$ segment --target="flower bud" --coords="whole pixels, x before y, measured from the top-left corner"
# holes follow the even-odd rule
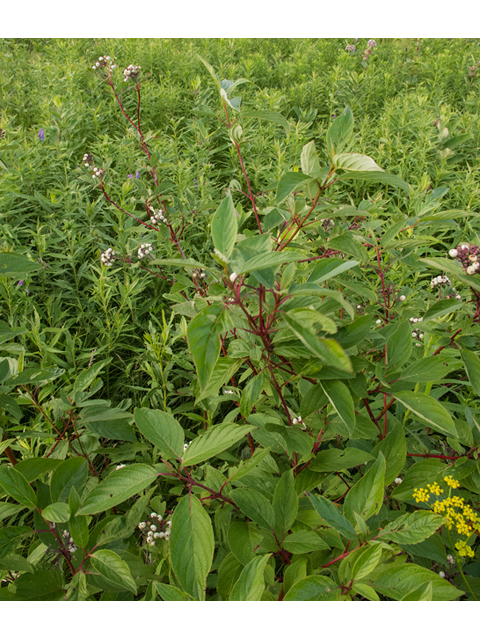
[[[400,298],[401,301],[405,301],[406,300],[406,296],[405,295],[401,295]]]
[[[403,479],[402,481],[402,478],[397,477],[394,482],[398,485],[402,483]]]
[[[236,272],[233,272],[230,276],[230,280],[232,283],[237,279],[238,275]]]
[[[439,573],[439,577],[443,578],[447,577],[446,576],[445,572],[441,571]]]

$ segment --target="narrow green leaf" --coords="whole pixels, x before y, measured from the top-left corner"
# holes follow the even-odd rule
[[[288,172],[282,176],[278,184],[276,200],[277,204],[282,204],[292,192],[301,188],[313,181],[311,177],[299,172]]]
[[[67,500],[72,486],[80,493],[88,478],[88,465],[87,460],[81,457],[66,459],[56,468],[52,476],[50,487],[51,498],[53,502],[62,502]]]
[[[356,425],[354,403],[351,394],[346,385],[338,380],[324,380],[318,382],[336,412],[350,434],[352,435]]]
[[[386,468],[384,481],[385,485],[391,484],[398,476],[402,470],[405,464],[407,451],[406,440],[403,425],[397,422],[394,427],[389,431],[387,437],[379,442],[370,453],[373,458],[377,458],[380,451],[386,459]]]
[[[210,518],[195,495],[190,494],[184,496],[179,502],[175,510],[172,521],[170,544],[170,556],[173,569],[182,587],[196,600],[205,600],[206,579],[211,567],[215,545],[214,533]]]
[[[23,277],[27,274],[37,270],[41,268],[40,264],[34,262],[30,260],[23,255],[18,253],[8,252],[0,252],[0,277]]]
[[[410,186],[405,181],[398,177],[387,173],[382,170],[378,171],[370,170],[368,171],[349,171],[335,178],[337,183],[339,182],[346,181],[355,180],[363,182],[376,182],[393,186],[404,191],[408,194],[410,193]]]
[[[307,494],[315,510],[322,519],[330,526],[349,540],[355,540],[357,536],[352,525],[340,512],[337,506],[325,497],[315,494],[311,494],[307,493]]]
[[[293,474],[293,468],[283,473],[275,490],[273,501],[273,508],[275,516],[275,529],[281,540],[287,533],[295,521],[298,511],[299,504],[297,494],[295,488],[295,482]]]
[[[401,366],[407,362],[410,357],[412,346],[412,332],[410,323],[406,320],[402,320],[397,325],[394,331],[387,340],[386,351],[387,362],[388,366]]]
[[[172,585],[163,583],[155,582],[154,584],[156,589],[163,601],[190,601],[191,599],[189,595],[176,587]]]
[[[480,396],[480,360],[478,356],[470,351],[462,350],[461,354],[469,380],[476,394]]]
[[[347,106],[341,115],[337,117],[329,128],[326,135],[326,142],[327,152],[331,158],[340,153],[348,142],[353,132],[354,120],[350,107]]]
[[[294,584],[285,596],[284,601],[310,601],[335,600],[337,591],[339,594],[339,589],[333,580],[325,576],[313,575],[299,581]]]
[[[241,117],[244,118],[255,118],[261,120],[268,121],[281,126],[285,129],[285,133],[289,134],[290,126],[286,118],[279,113],[266,110],[260,110],[256,111],[248,110],[242,110]]]
[[[385,458],[381,452],[380,452],[376,461],[360,480],[353,486],[347,494],[344,503],[344,514],[352,523],[354,519],[353,511],[357,513],[367,520],[373,515],[378,513],[383,505],[384,489],[384,480],[386,464]]]
[[[299,530],[287,535],[283,541],[282,546],[288,551],[293,554],[302,554],[314,551],[329,549],[330,548],[327,542],[317,533],[314,531]]]

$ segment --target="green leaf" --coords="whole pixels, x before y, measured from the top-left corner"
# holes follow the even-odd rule
[[[391,484],[398,476],[405,465],[407,450],[406,440],[403,425],[398,421],[385,438],[379,442],[370,453],[376,459],[381,451],[386,460],[386,468],[384,481],[385,485]]]
[[[284,597],[284,601],[309,601],[336,600],[336,595],[337,585],[329,578],[325,576],[312,575],[295,583]]]
[[[293,474],[293,468],[283,473],[276,487],[273,499],[273,508],[275,516],[275,530],[280,539],[284,537],[295,521],[298,511],[299,504],[297,494],[295,488],[295,482]]]
[[[299,172],[288,172],[282,176],[278,184],[276,200],[277,204],[282,204],[292,192],[301,188],[313,181],[311,177]]]
[[[164,266],[168,266],[179,267],[189,269],[199,269],[197,268],[205,269],[209,269],[205,265],[201,263],[190,258],[185,259],[159,259],[151,261],[151,264],[155,265]]]
[[[0,469],[0,485],[6,493],[19,503],[30,508],[34,508],[37,503],[37,497],[34,491],[23,475],[13,467],[3,465]]]
[[[319,178],[322,172],[319,162],[318,155],[316,149],[314,139],[306,144],[304,146],[301,153],[301,164],[302,172],[310,177],[315,179]]]
[[[330,278],[334,278],[342,273],[351,269],[359,264],[359,261],[346,260],[335,258],[326,258],[318,260],[308,280],[309,283],[315,283],[319,284]]]
[[[305,330],[303,326],[284,313],[282,317],[295,335],[309,350],[314,355],[327,365],[343,371],[354,372],[349,357],[336,341],[331,338],[318,338],[314,333]]]
[[[369,172],[374,171],[383,172],[383,170],[377,165],[373,159],[365,155],[357,153],[342,153],[334,155],[332,162],[335,169],[344,169],[349,171],[362,172]]]
[[[367,520],[373,515],[378,513],[383,505],[384,489],[384,480],[386,464],[385,458],[380,451],[377,459],[370,469],[365,474],[348,492],[344,502],[344,515],[353,522],[354,518],[353,512],[355,512]]]
[[[328,245],[329,248],[338,250],[346,254],[351,255],[359,261],[364,263],[369,261],[368,253],[365,247],[358,241],[354,238],[352,233],[348,231],[340,235],[330,238]]]
[[[228,544],[231,551],[242,566],[246,565],[251,560],[255,557],[255,550],[260,544],[263,538],[258,529],[253,523],[248,523],[244,521],[234,521],[230,526],[228,532]]]
[[[8,252],[0,252],[0,277],[23,277],[27,274],[37,270],[41,268],[40,264],[34,262],[30,260],[23,255],[18,253]]]
[[[170,544],[170,555],[172,566],[176,576],[184,590],[197,600],[205,600],[206,579],[211,567],[215,545],[214,533],[210,518],[198,499],[194,495],[190,494],[184,496],[179,502],[175,510],[172,521]]]
[[[91,561],[91,567],[109,582],[113,583],[118,587],[124,587],[125,590],[137,593],[137,588],[134,580],[132,576],[128,565],[118,554],[111,550],[107,549],[102,549],[94,552],[90,555]]]
[[[392,395],[422,421],[426,423],[434,430],[449,436],[458,437],[453,420],[446,408],[444,408],[440,402],[429,396],[424,393],[417,392],[403,391]]]
[[[395,600],[400,600],[406,595],[417,589],[424,587],[430,582],[432,583],[434,601],[444,601],[455,600],[461,596],[463,592],[455,588],[448,582],[435,573],[425,568],[412,564],[401,565],[389,567],[379,576],[373,579],[367,581],[375,590],[386,596]]]
[[[33,530],[26,526],[12,526],[10,527],[4,527],[0,529],[0,559],[4,558],[14,551],[21,542],[24,537],[33,534]]]
[[[250,379],[243,389],[241,394],[240,405],[239,407],[241,415],[245,418],[249,416],[252,410],[259,398],[264,386],[264,379],[263,374],[259,374]]]
[[[88,517],[76,515],[81,503],[80,498],[74,486],[72,486],[70,491],[69,500],[70,513],[69,530],[71,536],[74,542],[77,547],[84,548],[87,546],[89,538]]]
[[[235,208],[231,194],[229,194],[222,202],[213,217],[211,223],[211,231],[213,242],[215,249],[228,259],[232,254],[235,243],[238,227],[238,215]]]
[[[66,503],[62,502],[57,502],[49,505],[42,510],[41,514],[44,519],[50,522],[59,523],[64,523],[68,521],[70,517],[70,511],[69,507]]]
[[[21,472],[29,484],[31,483],[41,475],[58,467],[62,462],[61,460],[57,460],[44,458],[31,458],[18,462],[15,466],[17,471]]]
[[[182,459],[182,466],[191,466],[206,461],[229,448],[254,429],[251,425],[228,423],[216,427],[210,430],[204,435],[197,437],[188,447]]]
[[[219,91],[221,90],[221,83],[212,66],[206,61],[198,54],[196,54],[208,71],[213,79]]]
[[[63,587],[63,576],[60,570],[47,570],[41,569],[35,571],[34,575],[27,573],[23,574],[15,581],[16,593],[16,599],[20,600],[35,601],[56,601],[64,598],[65,594]]]
[[[412,497],[412,493],[415,488],[424,488],[426,483],[432,483],[437,480],[440,476],[446,475],[447,469],[445,462],[437,459],[425,459],[415,463],[408,470],[403,478],[402,483],[395,488],[392,493],[392,498],[416,504],[415,500]]]
[[[403,515],[388,524],[380,533],[380,537],[385,537],[386,539],[399,544],[403,544],[407,545],[416,544],[425,540],[444,524],[444,517],[427,510],[420,510],[413,513]]]
[[[302,399],[300,406],[300,413],[304,419],[328,403],[328,399],[321,385],[315,384]]]
[[[430,580],[429,582],[414,589],[401,598],[401,601],[416,601],[414,602],[423,601],[433,601],[433,584]]]
[[[220,353],[221,344],[220,341],[220,335],[228,330],[231,326],[231,322],[228,313],[223,304],[213,304],[206,307],[192,319],[188,326],[187,331],[188,344],[194,361],[198,376],[198,379],[201,391],[205,389],[210,380]]]
[[[163,583],[155,582],[154,584],[156,589],[163,601],[190,601],[191,599],[189,595],[176,587],[172,585]]]
[[[144,464],[131,464],[126,467],[112,472],[107,479],[103,481],[94,489],[89,493],[77,515],[89,515],[96,514],[111,508],[139,493],[148,486],[154,482],[157,477],[157,471],[151,466]]]
[[[205,388],[196,399],[196,403],[197,403],[211,396],[218,395],[219,389],[229,382],[241,365],[243,360],[225,357],[220,357],[217,361],[211,375],[208,383]]]
[[[226,599],[230,593],[234,585],[238,579],[242,571],[244,565],[239,562],[232,552],[229,552],[222,561],[218,569],[218,578],[216,588],[218,594],[221,598]]]
[[[309,466],[309,470],[325,473],[337,472],[359,466],[375,459],[372,455],[362,450],[351,447],[342,450],[334,448],[324,450],[319,452]]]
[[[308,553],[313,551],[329,549],[330,548],[326,541],[315,531],[299,530],[301,531],[296,531],[286,536],[282,543],[283,548],[284,548],[291,553],[296,554],[301,554]]]
[[[56,468],[52,476],[50,487],[51,498],[53,502],[62,502],[67,500],[69,496],[72,485],[80,492],[87,480],[88,476],[88,465],[87,460],[81,457],[66,459]]]
[[[275,523],[275,514],[272,506],[265,496],[253,489],[241,488],[237,488],[230,492],[230,497],[244,514],[259,525],[268,529],[274,529]]]
[[[134,412],[134,417],[136,425],[141,433],[160,450],[166,459],[170,459],[175,458],[179,460],[183,457],[184,431],[176,419],[170,414],[158,409],[136,408]]]
[[[465,367],[468,377],[473,389],[477,395],[480,395],[480,360],[478,356],[470,351],[462,350],[461,354]]]
[[[283,264],[287,264],[301,260],[306,257],[302,254],[287,250],[281,252],[273,251],[260,254],[248,260],[239,267],[238,274],[239,275],[271,267],[277,267]]]
[[[423,263],[452,275],[458,280],[475,290],[480,292],[480,281],[476,275],[468,276],[459,265],[456,264],[452,259],[442,258],[418,258],[419,262]]]
[[[465,302],[454,299],[447,299],[443,300],[440,300],[432,305],[423,315],[423,319],[425,322],[436,318],[445,316],[452,312],[465,307]]]
[[[352,588],[353,593],[357,593],[363,597],[371,601],[379,601],[379,597],[375,590],[369,586],[361,582],[355,582]]]
[[[398,177],[387,173],[382,170],[378,171],[371,170],[367,171],[349,171],[335,178],[337,183],[344,181],[357,180],[363,182],[376,182],[389,185],[403,190],[408,194],[410,194],[410,186],[405,181]]]
[[[351,394],[346,385],[338,380],[325,380],[317,382],[322,388],[330,403],[351,436],[353,433],[356,425],[354,403]]]
[[[370,574],[376,567],[381,559],[382,551],[382,545],[369,542],[367,545],[356,550],[341,561],[338,574],[340,582],[344,585],[353,580],[360,580]]]
[[[353,527],[349,521],[342,515],[336,505],[325,497],[319,495],[306,493],[307,497],[308,496],[315,510],[322,519],[330,526],[349,540],[355,540],[357,536]]]
[[[289,134],[290,126],[286,118],[279,113],[271,111],[265,110],[254,111],[252,110],[243,110],[241,114],[241,118],[255,118],[261,120],[268,121],[281,126],[285,129],[285,133]]]
[[[387,340],[386,347],[387,366],[401,366],[407,362],[410,357],[412,346],[412,333],[410,324],[407,320],[403,320],[398,323],[396,328]]]
[[[264,571],[271,554],[255,557],[244,567],[229,596],[229,601],[259,601],[265,588],[264,575]]]
[[[405,370],[392,372],[388,377],[399,381],[416,383],[417,382],[434,382],[439,381],[456,368],[459,368],[458,365],[449,365],[447,368],[444,361],[435,356],[430,356],[416,361],[407,367]]]
[[[326,136],[326,141],[327,153],[332,159],[336,153],[340,153],[348,142],[353,132],[354,122],[354,118],[349,106],[347,106],[342,114],[336,118],[328,130]]]

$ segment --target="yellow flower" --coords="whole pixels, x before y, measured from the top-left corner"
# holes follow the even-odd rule
[[[441,489],[437,482],[433,482],[435,483],[433,485],[427,484],[427,486],[430,492],[437,496],[441,494],[439,493],[443,493],[443,489]]]
[[[456,549],[457,549],[460,556],[467,557],[473,557],[476,555],[471,547],[467,545],[465,540],[459,540],[455,545]]]
[[[447,485],[453,488],[459,488],[460,486],[460,482],[456,480],[455,481],[451,475],[449,476],[445,476],[444,479]]]
[[[420,488],[415,488],[413,492],[413,498],[415,498],[416,502],[428,502],[430,495],[427,491],[426,489]]]

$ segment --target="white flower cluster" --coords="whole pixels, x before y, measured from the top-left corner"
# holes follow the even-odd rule
[[[450,279],[446,276],[438,276],[435,278],[433,278],[430,284],[431,288],[432,289],[443,284],[451,285],[451,283]]]
[[[416,318],[412,317],[408,320],[412,323],[422,322],[423,321],[423,317],[419,318]]]
[[[117,471],[121,469],[126,467],[126,465],[124,464],[120,464],[116,466],[116,469]]]
[[[376,41],[373,39],[369,39],[368,44],[367,43],[368,48],[376,47]]]
[[[101,254],[101,262],[106,266],[110,266],[112,265],[116,255],[113,249],[112,248],[108,248],[105,252]]]
[[[456,562],[454,557],[450,554],[448,555],[447,556],[447,560],[450,565],[454,565],[455,563]]]
[[[151,221],[154,223],[160,223],[162,222],[167,223],[167,219],[166,218],[163,214],[164,213],[160,208],[157,212],[156,210],[152,208]]]
[[[131,77],[137,78],[136,77],[140,71],[141,67],[142,66],[138,66],[130,65],[124,70],[124,81],[126,82]]]
[[[169,540],[171,533],[171,527],[172,525],[170,520],[163,522],[162,516],[153,512],[149,515],[153,521],[157,520],[158,526],[151,521],[141,522],[139,523],[138,528],[142,531],[147,529],[146,543],[150,546],[156,546],[156,539],[160,538],[161,539]],[[158,527],[165,529],[158,532]]]
[[[424,333],[418,333],[414,331],[413,333],[412,331],[412,337],[416,338],[423,339],[424,335]]]
[[[142,244],[138,250],[138,259],[142,259],[153,252],[153,248],[152,245],[147,243],[148,244]]]
[[[189,443],[185,443],[183,448],[184,452],[186,451],[188,447],[191,443],[192,441],[187,442]]]
[[[63,539],[64,537],[64,542],[68,549],[69,553],[73,553],[77,550],[77,546],[74,543],[73,539],[70,534],[68,530],[63,530],[62,533]]]
[[[235,303],[235,299],[233,297],[229,297],[227,302],[229,303],[227,304],[231,304]]]
[[[351,52],[355,52],[356,46],[352,44],[348,44],[345,48],[346,51]]]
[[[83,159],[85,167],[91,170],[94,177],[100,177],[104,174],[104,170],[97,167],[94,167],[93,162],[93,158],[92,154],[87,153],[83,155]]]
[[[303,423],[303,421],[301,417],[302,416],[297,416],[299,417],[294,418],[292,422],[293,422],[294,425],[301,423]]]
[[[232,390],[224,389],[223,392],[224,395],[233,395],[234,393],[234,391]]]
[[[463,244],[455,249],[451,249],[449,252],[450,257],[457,258],[462,265],[465,272],[469,275],[473,275],[480,270],[480,247],[477,245],[469,244]]]
[[[113,70],[115,69],[117,65],[113,63],[113,61],[110,56],[100,56],[94,66],[92,66],[92,69],[97,69],[102,67],[106,67],[109,70]]]
[[[325,218],[327,219],[320,219],[320,223],[321,221],[326,232],[329,228],[331,228],[335,227],[335,223],[333,219],[329,218]]]
[[[206,274],[204,270],[202,269],[198,269],[200,270],[194,270],[192,273],[192,277],[195,279],[204,279],[206,278]]]

